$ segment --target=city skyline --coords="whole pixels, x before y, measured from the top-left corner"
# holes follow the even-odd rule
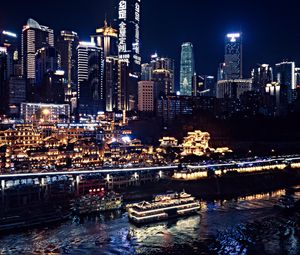
[[[144,63],[154,51],[163,56],[167,56],[175,59],[177,74],[180,66],[180,47],[183,41],[190,41],[194,44],[196,68],[198,73],[216,75],[218,64],[222,62],[224,57],[223,47],[224,37],[227,33],[239,31],[243,32],[244,64],[244,77],[250,77],[250,70],[258,63],[265,63],[273,65],[285,60],[300,62],[300,57],[297,53],[300,38],[292,37],[286,27],[293,27],[295,22],[292,7],[288,5],[282,7],[283,19],[277,20],[275,14],[279,12],[268,0],[257,5],[258,1],[240,4],[236,1],[229,6],[224,3],[205,3],[200,10],[205,9],[198,18],[199,5],[191,2],[179,3],[161,3],[156,7],[155,3],[143,1],[141,10],[146,10],[141,25],[142,59]],[[56,35],[61,30],[71,30],[77,32],[82,40],[89,40],[89,36],[94,33],[95,29],[103,24],[105,16],[111,24],[114,11],[111,1],[93,2],[85,6],[80,3],[70,6],[66,3],[59,3],[58,10],[54,0],[53,6],[47,6],[47,10],[35,1],[32,1],[20,11],[14,9],[11,3],[7,2],[3,4],[0,21],[1,29],[11,30],[20,34],[22,25],[31,17],[41,23],[54,29]],[[65,21],[63,13],[68,12],[78,13]],[[179,9],[183,10],[177,19],[173,19]],[[155,12],[156,18],[152,19],[151,13]],[[57,17],[53,18],[53,13],[58,13]],[[180,77],[176,77],[177,85]],[[195,28],[200,32],[195,33]],[[180,29],[184,26],[186,30]],[[168,15],[164,14],[168,11]]]

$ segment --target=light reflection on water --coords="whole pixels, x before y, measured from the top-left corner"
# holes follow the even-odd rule
[[[81,222],[77,219],[49,228],[37,229],[18,234],[13,234],[0,238],[0,254],[100,254],[201,254],[207,254],[209,244],[217,238],[224,245],[217,248],[220,254],[235,244],[235,239],[245,238],[246,242],[256,238],[251,234],[261,227],[253,225],[247,228],[242,224],[274,215],[276,212],[273,206],[280,197],[286,193],[282,190],[277,192],[262,194],[235,199],[222,201],[201,202],[202,208],[201,216],[198,215],[168,222],[157,223],[139,228],[129,223],[126,213],[116,212],[103,215],[86,217]],[[282,247],[280,240],[280,231],[288,231],[284,246],[288,247],[290,254],[296,254],[300,251],[299,244],[299,237],[291,225],[282,222],[278,219],[276,223],[265,221],[261,228],[269,230],[261,234],[264,239],[264,254],[275,254],[271,251],[281,251]],[[234,249],[238,249],[235,254],[243,254],[243,247],[236,244]],[[300,198],[300,194],[296,195]]]

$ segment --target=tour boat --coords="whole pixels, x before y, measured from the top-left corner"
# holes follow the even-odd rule
[[[200,212],[200,202],[193,197],[189,194],[183,192],[181,193],[172,193],[161,195],[156,196],[152,202],[142,202],[134,204],[127,206],[128,216],[130,221],[137,224],[143,224],[167,220],[173,218],[184,217],[184,216],[196,214]]]
[[[113,192],[110,192],[103,196],[96,194],[92,194],[86,195],[76,200],[72,203],[72,209],[75,214],[80,215],[89,214],[99,212],[103,212],[122,209],[123,203],[123,201],[122,196],[117,194]]]

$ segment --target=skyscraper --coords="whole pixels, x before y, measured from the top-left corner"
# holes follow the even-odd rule
[[[78,87],[77,91],[79,107],[79,112],[86,114],[91,114],[95,115],[100,111],[104,111],[104,100],[103,71],[104,65],[103,52],[101,48],[97,47],[94,43],[88,42],[80,42],[77,50],[78,52]]]
[[[295,66],[295,62],[284,62],[276,64],[276,75],[277,81],[280,85],[280,98],[281,104],[289,104],[293,102],[294,101],[296,86]]]
[[[150,81],[152,80],[152,76],[153,68],[151,64],[152,63],[145,63],[141,65],[141,80],[144,81]]]
[[[42,83],[44,76],[45,75],[50,72],[54,72],[58,70],[60,67],[60,56],[57,50],[53,47],[45,47],[38,50],[37,49],[35,61],[36,63],[36,84],[39,85]]]
[[[192,86],[193,78],[195,71],[195,67],[194,56],[193,47],[192,43],[188,42],[182,44],[181,55],[180,76],[180,91],[181,95],[190,96],[192,95]]]
[[[79,42],[79,38],[76,32],[70,31],[61,31],[60,35],[58,37],[56,44],[57,50],[59,51],[61,59],[61,68],[64,72],[64,77],[67,82],[66,101],[70,101],[70,97],[72,96],[72,92],[76,90],[77,80],[77,49]]]
[[[253,89],[257,91],[264,92],[265,90],[265,86],[273,82],[273,70],[271,66],[267,64],[258,64],[257,67],[252,70],[253,88]]]
[[[12,75],[16,75],[15,68],[18,63],[19,57],[19,42],[17,34],[4,30],[0,32],[0,47],[4,47],[6,48],[7,58],[7,72],[8,78]]]
[[[240,33],[230,33],[226,35],[225,42],[225,64],[224,68],[225,78],[226,80],[241,79],[242,79],[242,34]]]
[[[22,36],[22,51],[23,73],[24,77],[34,83],[35,83],[36,73],[35,55],[38,49],[49,46],[54,47],[54,37],[53,30],[45,26],[40,25],[34,19],[28,19],[27,24],[23,27]]]
[[[110,112],[115,111],[123,111],[123,110],[127,111],[129,108],[128,80],[127,78],[129,70],[128,69],[128,62],[125,60],[121,60],[117,57],[107,57],[105,67],[105,74],[106,80],[105,84],[106,88],[106,111]]]
[[[4,111],[5,105],[4,101],[5,101],[6,96],[7,84],[8,78],[7,73],[8,75],[7,68],[7,57],[8,59],[7,48],[5,47],[1,47],[0,45],[0,110]]]
[[[158,79],[156,78],[162,79],[163,77],[165,85],[161,87],[165,92],[164,96],[165,95],[169,95],[173,93],[175,93],[175,62],[173,59],[165,57],[158,57],[156,53],[155,55],[152,56],[151,64],[152,68],[152,80],[154,81]]]
[[[104,27],[97,29],[95,35],[91,35],[91,41],[96,44],[96,46],[100,47],[103,49],[104,53],[104,58],[108,57],[109,56],[117,56],[118,54],[118,43],[117,45],[118,37],[118,31],[112,27],[108,25],[107,21],[105,19],[104,26]]]
[[[130,102],[129,106],[129,110],[133,110],[137,108],[138,92],[138,82],[140,79],[141,74],[141,70],[140,33],[141,11],[141,0],[118,0],[118,7],[117,5],[118,13],[118,27],[119,33],[118,54],[120,59],[128,61],[128,71],[129,69],[128,78],[128,93]]]
[[[129,61],[129,67],[130,71],[136,74],[140,73],[141,66],[140,45],[140,32],[141,10],[141,0],[118,0],[118,17],[119,39],[118,50],[120,59],[124,59]]]

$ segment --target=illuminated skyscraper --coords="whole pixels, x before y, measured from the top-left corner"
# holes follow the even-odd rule
[[[104,58],[105,58],[109,56],[117,56],[118,54],[118,47],[117,49],[118,43],[117,45],[118,37],[118,31],[112,27],[108,25],[106,20],[105,19],[104,25],[105,26],[96,30],[96,34],[91,36],[91,41],[96,44],[96,46],[100,47],[103,49],[104,53]]]
[[[226,80],[241,79],[242,79],[242,34],[240,33],[231,33],[226,35],[225,42],[225,64],[224,68],[225,78]]]
[[[7,84],[8,79],[7,74],[7,58],[8,60],[7,48],[5,47],[1,47],[0,45],[0,111],[4,111],[5,106],[4,103],[3,103],[6,96]]]
[[[6,48],[7,56],[7,72],[8,78],[12,75],[16,75],[17,72],[15,71],[17,64],[18,66],[19,54],[19,39],[17,35],[17,34],[4,30],[0,32],[0,47],[4,47]]]
[[[141,67],[140,44],[140,31],[141,9],[141,0],[118,0],[118,17],[119,39],[118,50],[120,59],[124,59],[129,61],[130,71],[139,75]]]
[[[128,77],[128,94],[130,99],[129,110],[133,110],[137,108],[138,92],[138,82],[140,79],[141,74],[141,70],[140,33],[141,9],[141,0],[118,0],[118,7],[117,5],[118,13],[118,26],[119,34],[118,53],[120,60],[128,61],[128,68],[129,72]]]
[[[36,85],[40,85],[43,80],[44,76],[48,73],[57,71],[60,67],[60,63],[59,62],[60,56],[57,50],[53,47],[47,47],[37,50],[37,51],[35,59],[36,65]]]
[[[193,78],[195,71],[194,55],[192,43],[188,42],[182,44],[181,56],[180,77],[180,91],[181,95],[187,96],[191,96],[192,94],[192,88]]]
[[[53,30],[45,26],[40,25],[34,19],[29,19],[27,23],[23,28],[22,35],[22,51],[23,73],[24,77],[34,83],[35,83],[36,73],[35,55],[38,49],[49,46],[54,47],[54,37]]]
[[[280,84],[280,98],[281,104],[289,104],[293,102],[295,97],[296,83],[295,66],[295,62],[284,62],[276,64],[276,76],[278,84]]]
[[[144,81],[150,81],[152,80],[152,76],[153,68],[151,64],[149,63],[144,63],[143,65],[142,63],[141,70],[142,70],[141,73],[141,80]]]
[[[125,60],[121,60],[117,57],[107,57],[106,59],[105,70],[106,68],[105,74],[106,80],[105,84],[106,88],[106,111],[110,112],[115,111],[123,111],[123,110],[127,111],[129,108],[128,82],[128,62]]]
[[[253,88],[253,89],[257,91],[263,92],[265,91],[265,87],[267,84],[271,84],[273,81],[273,70],[271,66],[267,64],[258,64],[257,67],[252,70]]]
[[[155,55],[152,56],[151,64],[152,68],[152,80],[157,84],[161,84],[161,88],[160,89],[163,93],[163,95],[169,95],[173,93],[175,93],[175,75],[174,77],[175,71],[175,63],[173,59],[165,57],[158,57],[156,53]]]
[[[89,114],[93,114],[94,116],[98,112],[104,110],[104,90],[103,81],[104,63],[103,52],[101,48],[97,47],[94,43],[88,42],[80,42],[77,49],[78,53],[78,88],[77,93],[80,113]]]
[[[77,80],[77,49],[79,42],[79,38],[76,32],[70,31],[61,31],[60,35],[58,37],[56,45],[61,57],[61,68],[64,72],[64,77],[67,82],[66,101],[69,101],[71,96],[72,92],[76,90]]]

